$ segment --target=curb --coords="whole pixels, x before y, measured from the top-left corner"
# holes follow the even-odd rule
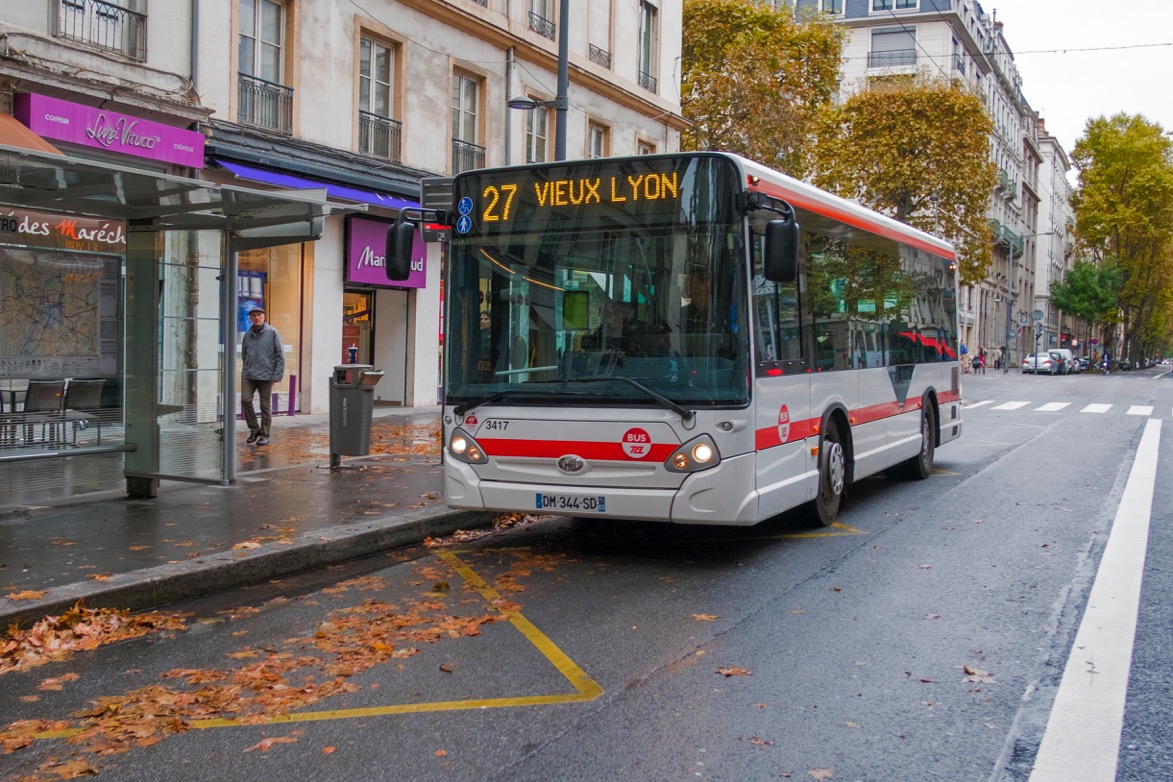
[[[49,615],[60,615],[82,599],[88,608],[115,608],[141,611],[200,596],[226,591],[262,581],[289,575],[388,550],[421,543],[426,537],[449,535],[460,529],[472,529],[489,526],[493,514],[482,511],[457,511],[441,506],[354,524],[341,525],[303,533],[289,543],[269,541],[255,549],[219,552],[187,561],[114,575],[104,582],[79,582],[49,589],[43,599],[18,603],[5,599],[0,601],[0,632],[14,624],[24,627]]]

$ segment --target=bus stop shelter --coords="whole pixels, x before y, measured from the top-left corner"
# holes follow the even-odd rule
[[[326,214],[351,207],[327,202],[325,191],[261,191],[157,173],[132,167],[73,158],[42,146],[0,144],[0,215],[31,209],[118,222],[125,227],[125,252],[121,266],[119,334],[102,335],[121,340],[120,408],[111,415],[117,435],[101,445],[86,443],[65,448],[7,449],[0,461],[79,458],[122,450],[127,492],[135,497],[155,497],[162,479],[228,484],[235,480],[235,434],[237,395],[237,252],[319,239]]]

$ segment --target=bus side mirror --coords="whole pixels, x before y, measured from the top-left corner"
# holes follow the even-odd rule
[[[393,281],[406,281],[411,273],[411,253],[414,239],[415,227],[411,222],[397,222],[388,230],[385,256],[386,260],[385,269],[388,280]]]
[[[796,221],[792,216],[787,219],[769,221],[765,227],[764,272],[766,280],[781,283],[788,283],[796,281],[798,266],[800,230]]]

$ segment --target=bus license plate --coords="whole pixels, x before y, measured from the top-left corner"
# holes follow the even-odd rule
[[[536,509],[540,511],[562,511],[600,513],[606,513],[606,496],[573,496],[558,494],[536,493]]]

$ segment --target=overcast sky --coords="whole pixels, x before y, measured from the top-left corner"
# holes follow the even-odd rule
[[[1023,94],[1034,110],[1045,119],[1048,130],[1070,155],[1089,118],[1119,113],[1140,114],[1173,133],[1173,0],[980,0],[982,8],[1004,24],[1004,36],[1015,57],[1023,83]]]

